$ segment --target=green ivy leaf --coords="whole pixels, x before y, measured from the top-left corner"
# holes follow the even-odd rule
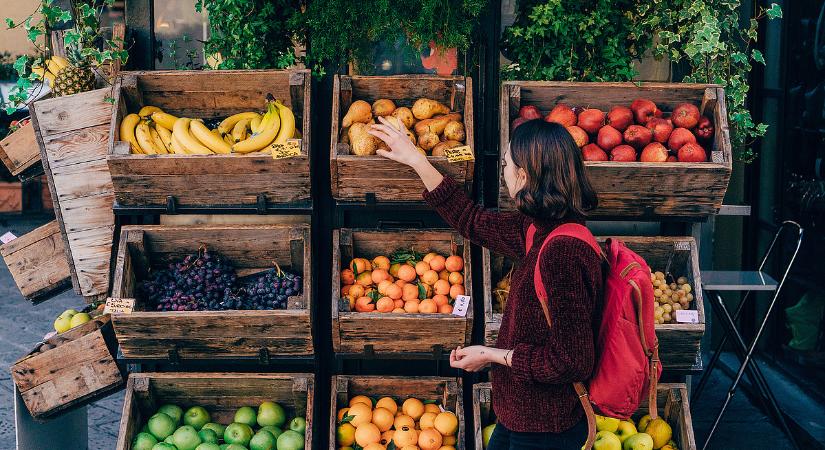
[[[752,51],[751,55],[754,60],[755,61],[763,65],[767,64],[766,63],[764,57],[764,56],[760,50],[756,49],[752,49]]]
[[[18,57],[13,65],[14,69],[20,77],[24,77],[28,71],[29,57],[24,55],[19,57]]]
[[[14,21],[10,18],[5,18],[5,22],[8,28],[10,29],[15,27],[15,25]]]
[[[32,27],[27,29],[27,38],[32,42],[36,42],[37,39],[41,36],[45,34],[45,32],[39,28]]]
[[[783,12],[780,6],[776,3],[772,3],[770,8],[766,11],[766,14],[769,19],[782,18],[783,16]]]

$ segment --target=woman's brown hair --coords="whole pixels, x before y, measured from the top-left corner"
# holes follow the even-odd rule
[[[598,203],[597,196],[586,173],[581,152],[564,126],[536,119],[523,123],[513,133],[510,144],[511,157],[515,165],[525,170],[527,175],[526,185],[515,195],[515,201],[518,209],[525,214],[537,219],[553,219],[584,218],[590,210],[595,209]]]

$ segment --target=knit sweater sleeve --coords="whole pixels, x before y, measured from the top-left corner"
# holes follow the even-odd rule
[[[598,296],[601,289],[601,270],[599,258],[586,243],[572,237],[557,237],[549,243],[540,256],[541,277],[548,295],[549,309],[552,326],[535,331],[543,334],[533,343],[519,343],[514,347],[511,361],[514,377],[539,383],[562,384],[585,380],[591,376],[595,360],[593,318]]]
[[[423,194],[425,201],[452,227],[465,237],[477,244],[496,252],[512,258],[520,258],[524,255],[525,237],[525,216],[517,212],[497,212],[486,209],[474,203],[467,195],[459,184],[450,177],[445,176],[440,185],[435,189]]]

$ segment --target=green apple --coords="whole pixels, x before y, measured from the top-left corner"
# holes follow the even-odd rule
[[[164,413],[170,417],[175,421],[176,426],[182,423],[183,410],[179,406],[171,404],[167,404],[160,407],[157,412]]]
[[[173,435],[173,444],[180,450],[193,450],[202,443],[202,441],[196,429],[189,425],[184,425],[177,429]]]
[[[178,450],[174,445],[162,442],[153,446],[151,450]]]
[[[221,447],[216,443],[203,443],[198,446],[195,450],[221,450]]]
[[[241,423],[249,425],[251,427],[256,426],[257,420],[255,411],[253,408],[246,406],[247,407],[242,407],[237,410],[234,416],[233,423]]]
[[[163,441],[165,443],[174,445],[174,434],[166,437]]]
[[[132,443],[131,450],[151,450],[154,445],[158,443],[157,439],[151,434],[146,432],[140,432],[134,439]]]
[[[251,427],[244,423],[233,423],[227,426],[223,437],[225,442],[229,444],[238,444],[247,447],[254,433]]]
[[[306,422],[305,418],[301,417],[296,417],[290,422],[289,426],[290,430],[297,432],[301,434],[305,434],[306,426]]]
[[[622,420],[619,424],[617,429],[615,433],[623,443],[627,439],[631,436],[637,433],[636,427],[632,422],[628,421]]]
[[[286,421],[286,417],[284,409],[278,403],[267,401],[260,404],[257,414],[257,424],[262,427],[265,426],[270,426],[283,427]],[[249,425],[254,426],[254,423]],[[236,416],[236,422],[238,421]]]
[[[605,431],[616,432],[620,421],[620,419],[598,415],[596,415],[596,425],[597,431]]]
[[[305,439],[303,435],[291,430],[287,430],[279,436],[277,440],[277,444],[276,448],[279,450],[303,450],[304,448]]]
[[[604,430],[597,432],[593,446],[593,450],[622,450],[622,442],[614,433],[609,431]]]
[[[649,414],[646,414],[639,419],[637,426],[637,431],[640,432],[645,432],[649,422],[650,422],[651,418]]]
[[[203,443],[211,443],[218,444],[219,438],[217,434],[214,430],[208,429],[202,429],[197,432]]]
[[[219,438],[222,438],[224,434],[226,427],[226,426],[213,422],[209,422],[202,427],[201,430],[211,430],[215,432]]]
[[[227,447],[222,447],[221,450],[249,450],[244,446],[236,444],[229,444],[225,446]]]
[[[279,428],[274,426],[265,426],[260,429],[268,431],[277,439],[283,432],[284,431]]]
[[[57,333],[62,333],[71,329],[71,320],[72,316],[59,316],[54,322],[54,328]]]
[[[650,435],[646,433],[636,433],[626,439],[623,443],[622,450],[653,450],[654,446],[654,442]]]
[[[277,441],[275,437],[268,431],[264,430],[259,430],[253,437],[250,441],[249,446],[250,450],[272,450],[276,449],[276,445]]]
[[[74,309],[68,309],[61,313],[59,317],[70,317],[75,315],[78,314],[78,311]]]
[[[162,440],[173,434],[176,428],[176,424],[173,418],[162,412],[158,412],[150,418],[147,424],[150,433],[158,440]]]
[[[210,415],[206,409],[200,406],[195,406],[190,408],[184,413],[183,420],[183,424],[189,425],[193,427],[197,430],[200,430],[205,424],[210,422]]]
[[[493,423],[483,428],[482,432],[483,442],[483,448],[487,448],[488,445],[491,437],[495,429],[496,425],[497,424]]]
[[[649,422],[645,431],[653,440],[654,448],[661,448],[671,440],[672,436],[672,428],[663,418],[656,418]]]
[[[79,313],[72,316],[71,315],[70,326],[73,328],[83,324],[91,320],[91,316],[87,313]]]

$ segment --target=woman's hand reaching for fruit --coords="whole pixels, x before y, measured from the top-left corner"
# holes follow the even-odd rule
[[[495,363],[510,366],[510,360],[511,350],[493,348],[479,345],[476,345],[463,348],[459,346],[450,353],[450,363],[451,367],[462,369],[466,371],[473,372],[479,371],[488,367],[490,363]]]
[[[443,180],[443,176],[430,163],[427,159],[427,156],[419,151],[405,132],[394,127],[388,120],[383,117],[378,117],[378,120],[382,123],[369,126],[368,133],[386,143],[390,151],[380,149],[376,151],[378,155],[409,166],[415,170],[421,178],[428,191],[435,189]]]

